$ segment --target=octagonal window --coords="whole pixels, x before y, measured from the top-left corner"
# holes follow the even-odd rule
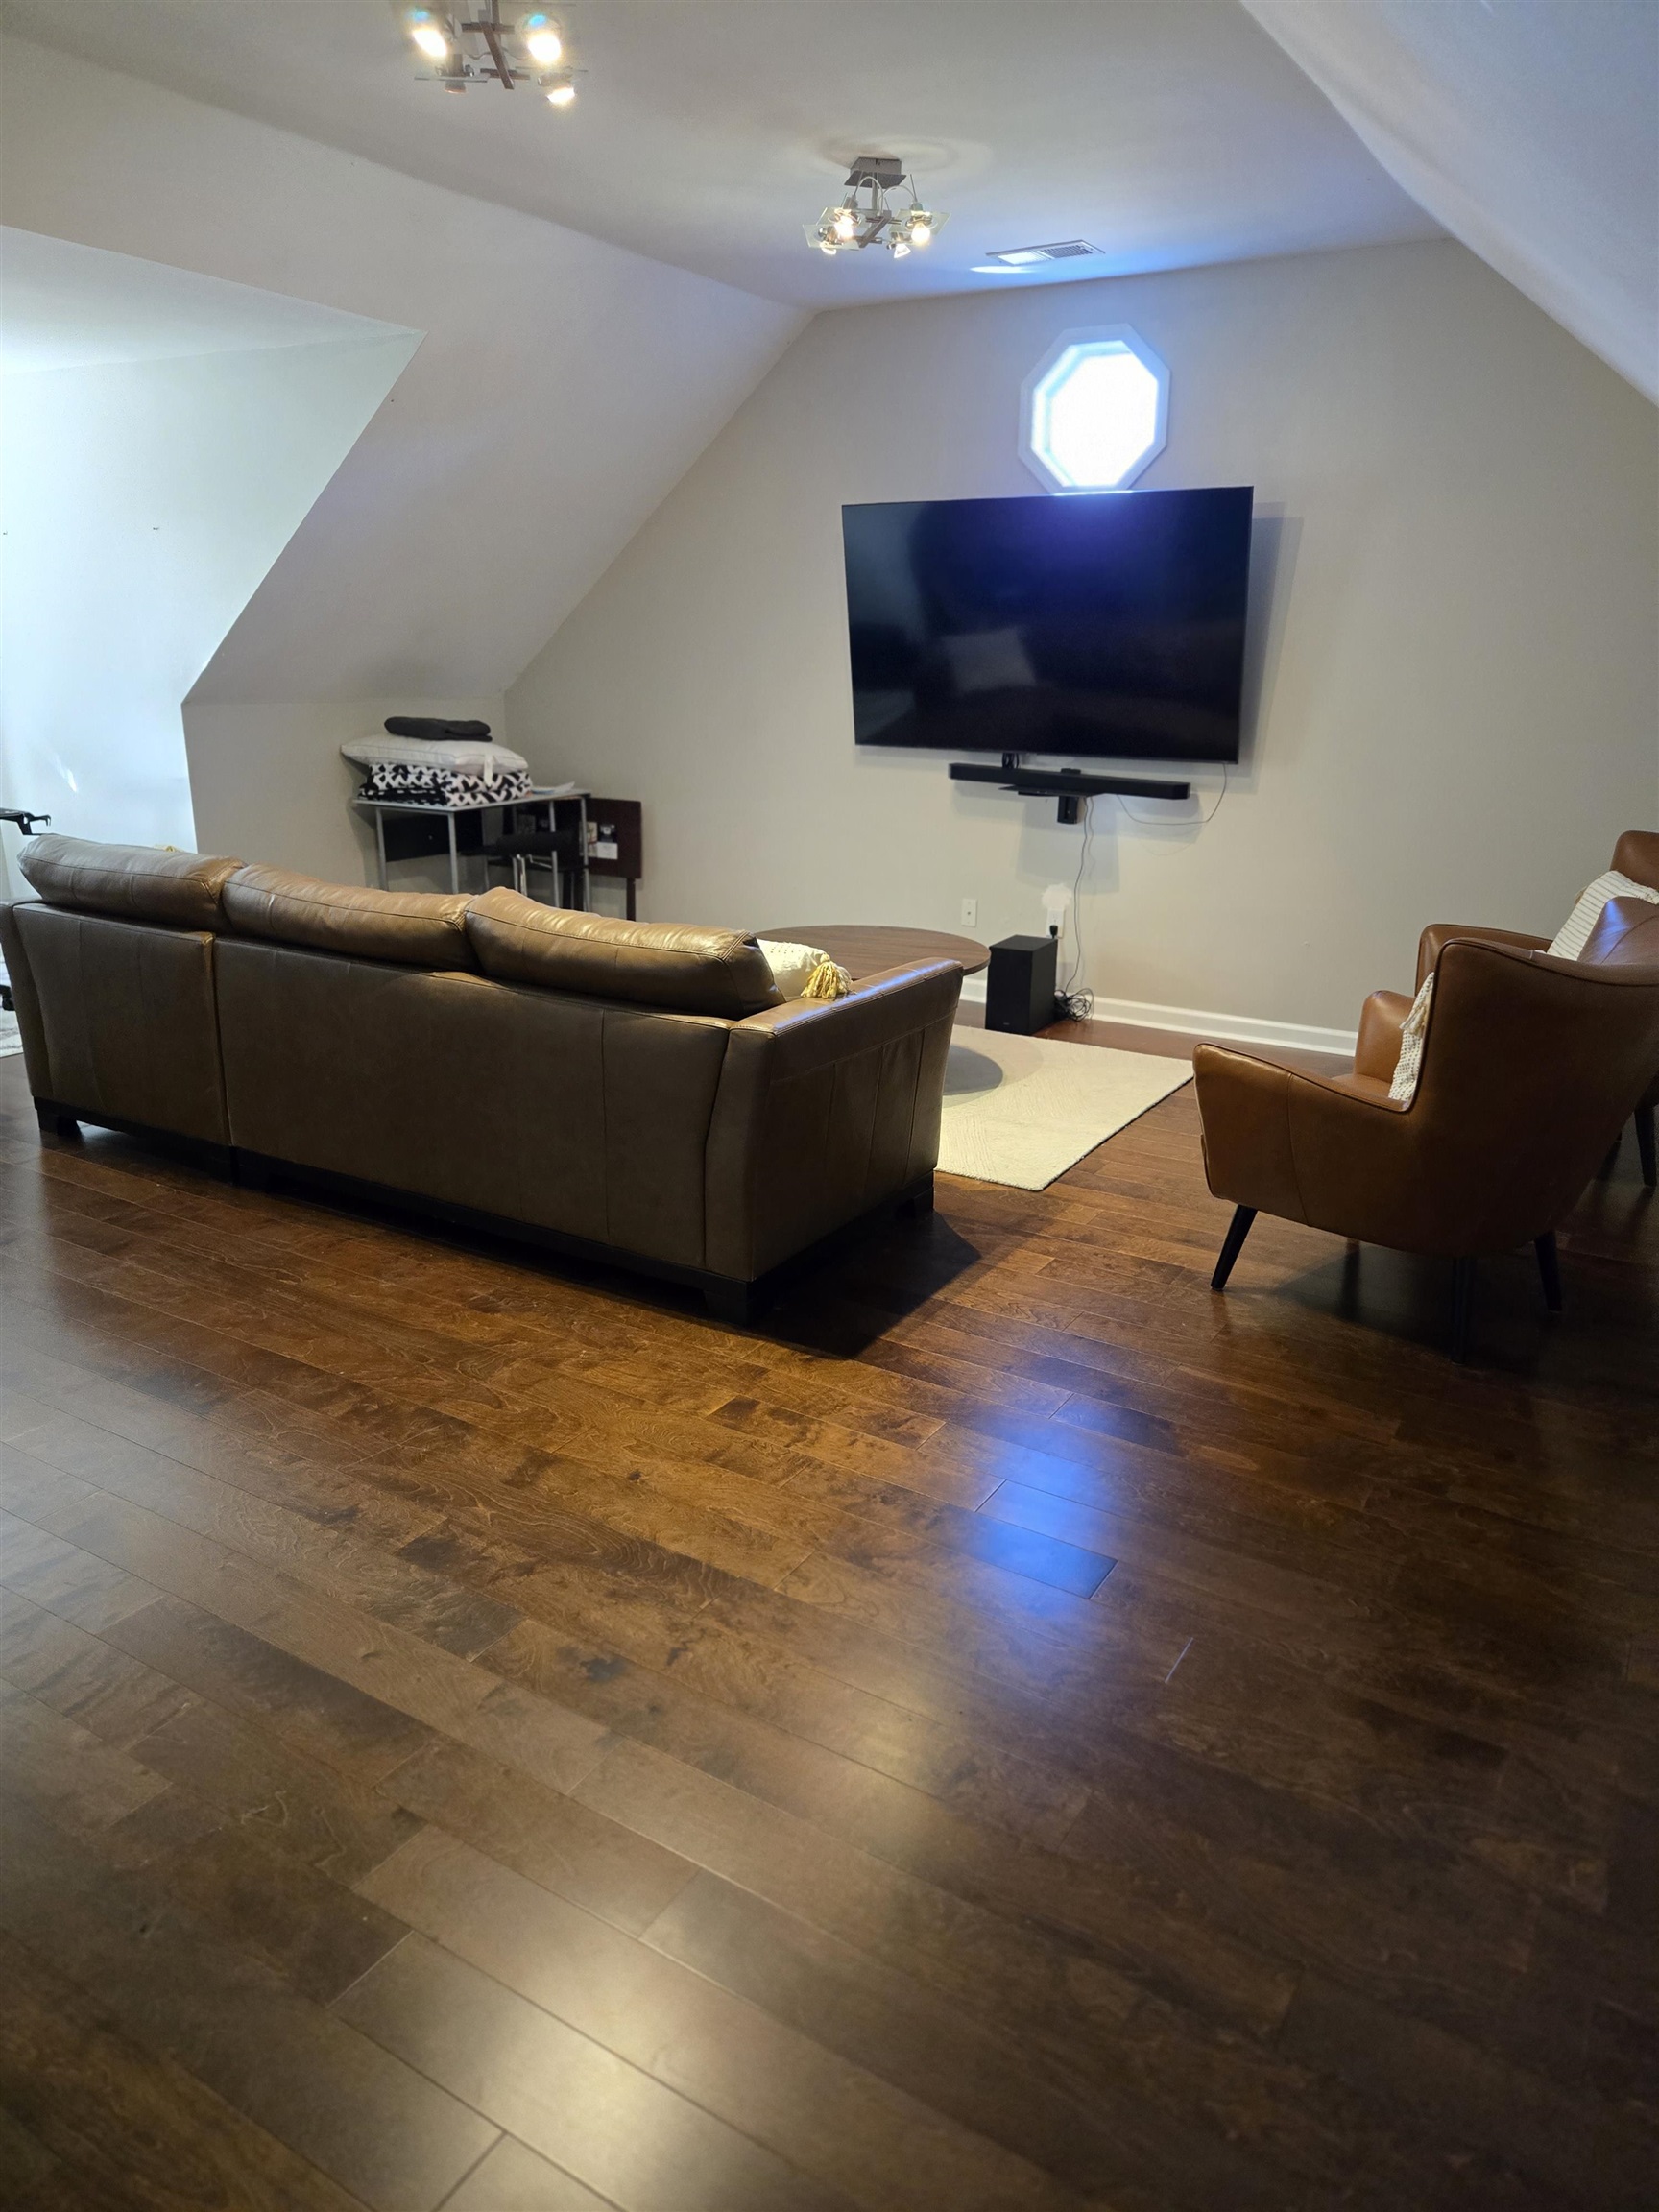
[[[1168,369],[1131,328],[1117,325],[1109,329],[1067,333],[1025,384],[1021,451],[1030,468],[1048,488],[1070,493],[1127,488],[1142,473],[1166,444]]]

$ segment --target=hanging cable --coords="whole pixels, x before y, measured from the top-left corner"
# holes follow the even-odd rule
[[[1056,991],[1057,1010],[1063,1004],[1066,1019],[1087,1020],[1094,1004],[1094,994],[1081,981],[1085,958],[1081,924],[1080,894],[1089,860],[1093,830],[1093,796],[1083,799],[1084,830],[1079,862],[1072,889],[1071,915],[1074,936],[1071,958],[1064,983]]]

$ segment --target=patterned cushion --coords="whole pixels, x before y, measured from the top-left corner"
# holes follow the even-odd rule
[[[1412,1103],[1419,1083],[1424,1046],[1435,977],[1431,973],[1421,987],[1402,1026],[1400,1050],[1389,1093],[1392,1101],[1406,1105]]]
[[[464,806],[504,805],[523,798],[531,789],[531,777],[526,769],[479,771],[404,764],[379,764],[370,770],[360,796],[439,806]]]
[[[367,772],[361,797],[427,805],[463,806],[502,805],[520,799],[533,787],[525,757],[504,746],[479,740],[424,741],[394,733],[354,739],[340,747],[344,757]]]

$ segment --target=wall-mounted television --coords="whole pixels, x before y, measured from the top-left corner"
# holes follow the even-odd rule
[[[843,526],[855,739],[865,745],[1123,759],[1230,762],[1238,758],[1253,491],[1248,486],[1210,489],[845,505]]]

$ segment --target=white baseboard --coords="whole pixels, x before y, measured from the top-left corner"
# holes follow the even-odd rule
[[[1093,1015],[1099,1020],[1220,1041],[1328,1053],[1352,1058],[1357,1048],[1357,1032],[1257,1018],[1095,997]],[[965,1001],[983,1004],[986,995],[986,976],[982,974],[965,979],[961,996]]]

